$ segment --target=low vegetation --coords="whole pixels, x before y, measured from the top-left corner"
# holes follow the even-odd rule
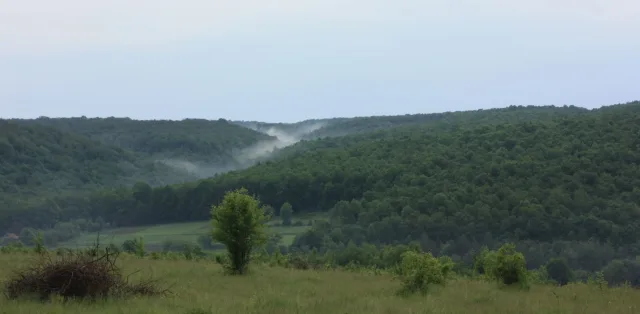
[[[130,283],[123,275],[120,267],[116,264],[119,252],[108,249],[95,248],[87,251],[71,251],[55,255],[49,252],[37,250],[37,257],[27,263],[29,265],[19,268],[5,284],[5,294],[8,299],[15,299],[36,296],[42,301],[48,300],[53,296],[60,296],[66,300],[73,299],[89,299],[94,300],[98,298],[117,297],[124,297],[136,295],[144,295],[149,296],[163,294],[169,291],[159,289],[155,281],[151,280],[139,282],[134,284]]]
[[[412,294],[418,292],[425,294],[429,291],[429,287],[433,285],[445,285],[453,265],[449,260],[442,261],[436,258],[430,253],[423,253],[412,251],[406,251],[402,256],[401,262],[398,268],[399,277],[403,284],[402,288],[399,293],[405,295]]]
[[[244,189],[227,192],[222,202],[212,207],[212,238],[226,245],[227,254],[185,251],[181,256],[168,252],[146,252],[142,238],[125,244],[126,265],[144,265],[153,269],[151,273],[169,275],[174,279],[178,295],[168,295],[153,279],[132,284],[124,277],[116,259],[120,254],[118,247],[109,246],[102,251],[97,244],[93,249],[46,251],[41,232],[34,236],[32,249],[22,246],[18,242],[0,249],[0,261],[24,263],[27,258],[37,256],[27,267],[18,267],[13,274],[4,271],[0,273],[5,279],[5,298],[0,300],[3,310],[38,311],[42,306],[53,307],[55,312],[120,312],[127,303],[127,310],[139,313],[166,313],[170,310],[188,313],[300,313],[322,313],[340,311],[355,313],[385,313],[391,311],[426,311],[436,313],[597,313],[624,310],[632,314],[640,304],[637,293],[628,284],[618,287],[607,282],[603,273],[597,273],[586,281],[555,282],[550,274],[563,280],[563,260],[552,259],[544,269],[526,270],[526,257],[508,242],[496,250],[484,249],[474,256],[475,264],[473,273],[447,256],[436,257],[430,252],[423,252],[419,245],[387,246],[378,251],[379,257],[369,255],[370,265],[357,265],[352,257],[346,266],[341,266],[337,253],[348,252],[351,248],[335,252],[291,252],[285,255],[277,250],[272,253],[265,251],[268,217],[263,206]],[[102,299],[100,303],[87,303],[82,300],[96,301]],[[503,289],[514,285],[520,289]],[[165,308],[158,308],[157,303],[164,304]],[[40,300],[31,299],[32,294]]]
[[[171,287],[171,294],[157,295],[144,295],[132,298],[124,298],[114,295],[98,302],[87,302],[51,297],[44,303],[35,299],[20,298],[16,300],[0,296],[0,308],[5,313],[189,313],[421,313],[561,313],[589,314],[594,313],[635,313],[640,310],[640,292],[627,286],[609,288],[595,280],[583,283],[573,282],[561,287],[532,280],[530,289],[503,289],[494,281],[475,276],[465,276],[450,270],[446,259],[435,259],[426,253],[405,253],[404,270],[407,280],[397,280],[398,271],[351,266],[338,268],[326,267],[303,269],[285,261],[295,258],[275,254],[268,257],[258,254],[253,261],[252,271],[244,276],[226,276],[223,265],[225,261],[213,257],[190,260],[183,258],[142,258],[123,253],[117,263],[124,273],[134,273],[138,270],[144,270]],[[4,265],[20,265],[33,259],[35,253],[14,252],[0,254],[0,262]],[[10,281],[17,266],[0,268],[0,280]],[[406,293],[407,285],[414,288],[415,293]],[[539,278],[537,274],[529,273],[529,278]],[[421,282],[430,284],[426,290],[422,286]],[[133,274],[138,281],[141,275]]]

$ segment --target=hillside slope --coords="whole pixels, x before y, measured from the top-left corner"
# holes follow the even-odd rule
[[[185,162],[198,162],[211,168],[232,169],[238,167],[243,161],[240,156],[242,150],[257,144],[262,141],[274,141],[273,137],[226,121],[222,119],[215,121],[200,119],[187,119],[179,121],[167,120],[135,120],[127,118],[42,118],[30,120],[13,120],[19,123],[28,124],[38,124],[53,127],[63,131],[80,134],[101,142],[148,155],[160,160],[167,161],[171,165],[186,168]]]
[[[506,108],[483,110],[449,112],[425,114],[413,114],[390,116],[380,116],[326,119],[321,121],[324,126],[304,136],[306,140],[327,137],[335,137],[355,134],[359,134],[402,126],[420,125],[442,130],[449,128],[467,127],[494,124],[556,119],[562,117],[569,117],[586,113],[588,109],[572,106],[565,106],[561,107],[551,106],[511,106]]]
[[[143,156],[120,148],[103,144],[78,135],[39,125],[23,125],[0,119],[0,197],[7,199],[20,199],[24,201],[69,192],[77,193],[95,190],[100,188],[116,186],[130,186],[136,181],[144,181],[154,185],[159,185],[177,181],[178,172],[167,167],[150,161]],[[181,179],[193,179],[193,177],[186,176]]]
[[[638,203],[640,199],[640,102],[591,111],[571,118],[560,117],[552,121],[498,124],[444,131],[418,126],[397,128],[367,134],[299,143],[290,149],[298,151],[289,157],[192,183],[146,190],[103,192],[89,200],[57,199],[63,208],[87,207],[95,218],[99,216],[118,225],[132,225],[208,219],[210,205],[219,202],[225,191],[243,186],[259,196],[262,201],[277,208],[287,200],[298,211],[332,210],[334,226],[317,234],[321,242],[338,226],[343,226],[344,239],[381,243],[405,242],[428,234],[430,238],[446,241],[464,234],[472,238],[492,237],[507,239],[526,239],[539,241],[600,239],[619,245],[636,241],[640,234]],[[63,211],[56,214],[58,219],[73,219],[78,211]],[[305,245],[320,245],[307,239]],[[357,200],[351,203],[339,202]]]

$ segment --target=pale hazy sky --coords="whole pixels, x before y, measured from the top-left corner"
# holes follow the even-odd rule
[[[128,116],[134,118],[221,118],[286,122],[320,117],[438,112],[519,105],[572,104],[589,108],[640,99],[640,0],[189,0],[55,0],[0,0],[0,117],[75,116]]]

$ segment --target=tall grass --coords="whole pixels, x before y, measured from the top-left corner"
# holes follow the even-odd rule
[[[12,301],[0,296],[0,313],[172,313],[327,313],[537,313],[638,313],[640,305],[640,291],[628,287],[608,288],[592,284],[572,284],[562,287],[533,285],[530,290],[499,288],[495,283],[466,279],[454,279],[444,287],[437,287],[424,296],[397,297],[396,292],[402,285],[391,274],[337,270],[298,270],[257,264],[247,276],[224,276],[221,265],[208,260],[160,260],[142,259],[131,256],[123,256],[120,261],[124,271],[142,270],[135,275],[146,277],[151,276],[172,285],[172,295],[159,297],[139,297],[131,299],[99,301],[95,303],[74,301],[67,302],[54,298],[49,303],[27,300]],[[31,254],[12,253],[0,255],[0,281],[10,277],[12,271],[32,258]]]

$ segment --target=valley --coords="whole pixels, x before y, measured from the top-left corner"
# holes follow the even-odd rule
[[[218,120],[144,121],[116,118],[74,118],[1,121],[0,152],[2,156],[0,226],[5,234],[0,244],[6,252],[27,252],[42,245],[53,252],[92,250],[96,243],[123,250],[128,258],[178,261],[185,258],[194,263],[224,262],[225,245],[211,240],[211,209],[231,191],[245,187],[271,217],[266,226],[268,237],[254,267],[280,267],[304,270],[328,267],[336,271],[358,271],[388,274],[397,270],[407,251],[429,252],[443,261],[450,259],[457,277],[452,286],[472,288],[478,299],[487,298],[486,287],[464,278],[476,278],[478,256],[509,244],[526,258],[525,270],[533,282],[544,285],[561,277],[547,271],[551,261],[565,265],[574,289],[587,293],[590,282],[606,282],[608,286],[640,285],[640,152],[640,101],[588,110],[576,107],[511,107],[499,109],[420,115],[328,119],[286,124]],[[295,276],[328,276],[290,273]]]

